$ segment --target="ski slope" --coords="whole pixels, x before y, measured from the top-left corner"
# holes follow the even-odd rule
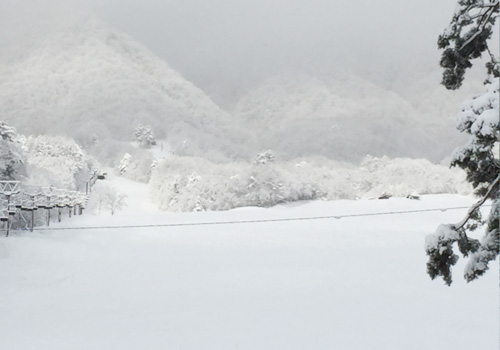
[[[440,280],[430,281],[425,271],[424,237],[441,223],[458,221],[464,214],[463,209],[398,215],[229,225],[44,231],[24,232],[0,240],[0,349],[18,350],[141,349],[326,349],[436,350],[449,349],[498,349],[499,310],[498,291],[499,279],[498,260],[484,277],[470,284],[464,282],[460,274],[464,266],[462,259],[455,269],[454,284],[449,288]],[[294,203],[267,209],[243,208],[225,212],[169,213],[156,211],[148,199],[147,186],[112,177],[109,182],[127,193],[128,207],[114,216],[104,213],[98,216],[88,214],[63,221],[51,228],[227,221],[368,213],[461,206],[472,203],[472,198],[454,195],[424,196],[421,201],[402,199]]]

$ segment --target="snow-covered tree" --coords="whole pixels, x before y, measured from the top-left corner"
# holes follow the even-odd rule
[[[40,185],[50,185],[67,189],[83,189],[91,171],[95,166],[95,160],[88,155],[73,139],[61,136],[53,136],[42,135],[38,136],[31,136],[25,139],[22,146],[26,157],[26,161],[31,180]]]
[[[26,171],[24,162],[22,158],[19,150],[14,143],[3,140],[0,140],[0,180],[20,180],[26,177]]]
[[[149,148],[154,145],[156,145],[156,142],[152,128],[148,125],[138,125],[135,130],[134,135],[136,139],[142,147]]]
[[[17,135],[16,129],[8,124],[5,120],[1,120],[0,123],[0,136],[2,140],[7,141],[14,141],[14,140]]]
[[[118,169],[119,175],[122,175],[126,173],[130,162],[131,156],[129,153],[125,153],[118,166]]]
[[[212,162],[207,159],[169,155],[159,160],[151,177],[150,188],[152,200],[163,210],[175,211],[210,210],[226,210],[238,207],[249,206],[269,207],[279,203],[303,200],[320,200],[353,199],[357,197],[371,198],[388,192],[397,197],[406,197],[414,192],[425,194],[457,192],[463,194],[471,194],[471,186],[464,184],[465,176],[464,172],[458,169],[450,169],[444,166],[433,164],[427,160],[378,158],[370,157],[358,168],[351,164],[337,162],[322,157],[312,158],[306,163],[301,159],[263,164],[254,164],[243,162],[232,162],[226,163]]]
[[[152,172],[152,167],[154,160],[151,155],[149,151],[141,149],[132,150],[132,154],[128,153],[125,154],[116,169],[120,175],[132,180],[135,181],[147,183],[150,180]]]
[[[102,210],[108,210],[113,216],[116,211],[122,210],[127,205],[125,201],[126,195],[118,192],[117,188],[106,184],[98,183],[94,186],[92,194],[90,198],[88,206],[90,210],[97,214],[100,214]]]
[[[485,93],[463,104],[457,118],[457,128],[470,136],[468,142],[453,153],[452,164],[466,170],[467,179],[472,185],[476,195],[482,197],[468,212],[465,218],[457,224],[440,225],[435,234],[426,237],[426,251],[429,256],[427,267],[428,274],[433,278],[441,276],[449,286],[452,282],[451,267],[456,264],[458,257],[454,252],[453,244],[456,242],[462,255],[470,258],[464,273],[465,280],[471,281],[488,271],[488,264],[498,256],[500,239],[499,226],[499,171],[498,146],[500,131],[499,108],[499,76],[498,57],[494,57],[487,45],[499,13],[499,1],[469,0],[460,0],[451,24],[439,38],[438,46],[444,50],[440,65],[445,69],[443,75],[443,84],[449,89],[459,89],[464,78],[465,70],[472,66],[471,60],[480,57],[486,50],[491,57],[487,65],[489,77],[485,83],[486,87]],[[482,220],[479,209],[489,198],[492,202],[492,208],[486,221]],[[481,240],[472,237],[471,232],[482,226],[486,223],[486,233]]]
[[[275,158],[274,154],[271,150],[267,150],[258,154],[255,159],[254,164],[265,164],[274,162]]]
[[[0,121],[0,180],[20,180],[26,178],[26,170],[24,161],[18,143],[14,142],[18,135],[15,128],[9,125],[4,121]]]
[[[155,170],[156,167],[158,163],[158,160],[157,159],[153,159],[153,160],[149,168],[148,175],[150,179],[152,175]]]
[[[459,0],[456,10],[450,24],[438,38],[438,48],[444,49],[440,63],[444,70],[442,84],[449,89],[458,89],[463,82],[466,69],[472,67],[472,60],[480,57],[485,51],[488,52],[490,60],[486,65],[489,74],[497,78],[499,73],[498,66],[498,58],[493,55],[489,49],[488,44],[488,40],[492,35],[495,23],[499,13],[499,0]]]

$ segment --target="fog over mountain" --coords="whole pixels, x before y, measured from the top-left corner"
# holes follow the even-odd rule
[[[235,117],[249,123],[249,129],[262,130],[259,134],[260,144],[275,151],[285,157],[300,157],[320,154],[333,159],[348,161],[357,161],[366,155],[398,157],[427,158],[437,162],[446,157],[460,141],[457,132],[449,126],[453,124],[453,115],[447,115],[449,109],[453,110],[457,101],[456,95],[443,89],[433,89],[433,99],[428,99],[426,103],[414,103],[409,99],[355,75],[339,73],[335,75],[316,77],[308,75],[283,76],[270,79],[249,93],[239,101],[233,113]]]
[[[435,83],[439,84],[439,53],[436,46],[437,37],[448,23],[456,5],[456,1],[411,0],[405,1],[383,0],[379,1],[361,0],[356,1],[344,0],[257,0],[253,1],[233,0],[145,1],[127,0],[84,1],[106,21],[129,34],[168,62],[175,69],[206,92],[222,107],[233,106],[241,96],[271,76],[292,72],[299,72],[319,76],[338,71],[351,72],[386,88],[396,88],[433,70]]]
[[[239,135],[238,127],[234,120],[199,89],[186,80],[163,61],[129,37],[112,29],[96,18],[89,18],[64,27],[64,31],[52,33],[31,48],[25,56],[3,68],[0,84],[1,116],[9,120],[20,132],[28,134],[68,134],[85,145],[96,139],[114,139],[122,141],[132,141],[134,128],[139,124],[151,125],[158,138],[167,138],[171,147],[178,150],[182,146],[190,147],[192,151],[211,149],[215,152],[223,146],[225,151],[238,149],[237,142]]]
[[[0,93],[0,114],[23,133],[69,134],[85,147],[97,139],[129,141],[137,124],[149,124],[174,153],[187,155],[248,158],[265,149],[273,149],[282,159],[315,155],[356,162],[367,154],[426,158],[439,162],[460,142],[459,133],[454,130],[454,116],[461,101],[481,90],[482,74],[468,73],[473,77],[460,91],[452,93],[440,86],[439,53],[435,45],[436,37],[445,26],[454,7],[454,0],[436,3],[430,0],[399,3],[387,0],[375,3],[367,1],[259,1],[250,3],[239,1],[122,1],[5,0],[0,18]]]

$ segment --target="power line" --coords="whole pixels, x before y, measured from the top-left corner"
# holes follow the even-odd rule
[[[396,215],[429,212],[436,212],[438,211],[445,212],[449,210],[456,210],[469,209],[471,206],[463,207],[457,207],[439,208],[425,209],[385,212],[350,214],[306,217],[286,218],[268,219],[246,220],[224,221],[206,222],[184,223],[147,224],[131,225],[101,226],[60,227],[50,227],[35,228],[39,231],[66,230],[81,230],[104,229],[118,229],[141,228],[175,227],[200,226],[223,225],[250,224],[279,222],[302,221],[336,219],[359,217],[381,216],[388,215]],[[491,207],[491,205],[483,205],[483,207]]]

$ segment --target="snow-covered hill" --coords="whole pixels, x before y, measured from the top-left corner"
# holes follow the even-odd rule
[[[247,159],[264,150],[271,149],[281,158],[290,159],[306,156],[323,156],[342,161],[358,161],[368,154],[376,156],[427,158],[433,161],[442,161],[461,142],[459,133],[454,130],[454,114],[463,98],[440,87],[438,75],[397,73],[380,81],[368,76],[360,77],[346,71],[340,74],[303,74],[292,72],[267,80],[243,96],[229,113],[221,109],[202,91],[174,70],[164,61],[126,35],[110,28],[95,17],[65,22],[39,39],[14,49],[7,47],[9,59],[0,59],[0,114],[24,134],[67,134],[105,160],[122,158],[127,145],[109,143],[110,139],[130,142],[137,124],[151,125],[158,139],[166,140],[164,146],[177,155],[191,155],[220,160],[229,155]]]
[[[362,78],[350,73],[342,73],[334,75],[320,77],[304,74],[285,75],[269,79],[242,98],[235,108],[235,115],[249,123],[251,129],[259,130],[259,144],[265,148],[269,148],[286,157],[297,157],[318,154],[335,159],[352,161],[360,159],[366,155],[397,157],[425,157],[434,161],[439,161],[448,156],[455,146],[460,143],[459,133],[454,130],[454,115],[460,98],[440,87],[438,81],[430,82],[428,78],[422,76],[422,81],[408,82],[405,92],[412,91],[406,97],[380,85],[370,82],[369,78]],[[429,95],[427,85],[436,87]]]
[[[0,115],[8,120],[21,132],[27,134],[68,134],[84,145],[100,139],[130,140],[138,123],[151,125],[158,137],[167,139],[171,148],[185,153],[204,154],[208,148],[223,153],[235,153],[241,143],[238,128],[227,113],[222,110],[198,88],[186,80],[166,63],[126,35],[109,28],[99,20],[92,18],[67,25],[46,35],[39,43],[23,50],[16,63],[0,66]]]

